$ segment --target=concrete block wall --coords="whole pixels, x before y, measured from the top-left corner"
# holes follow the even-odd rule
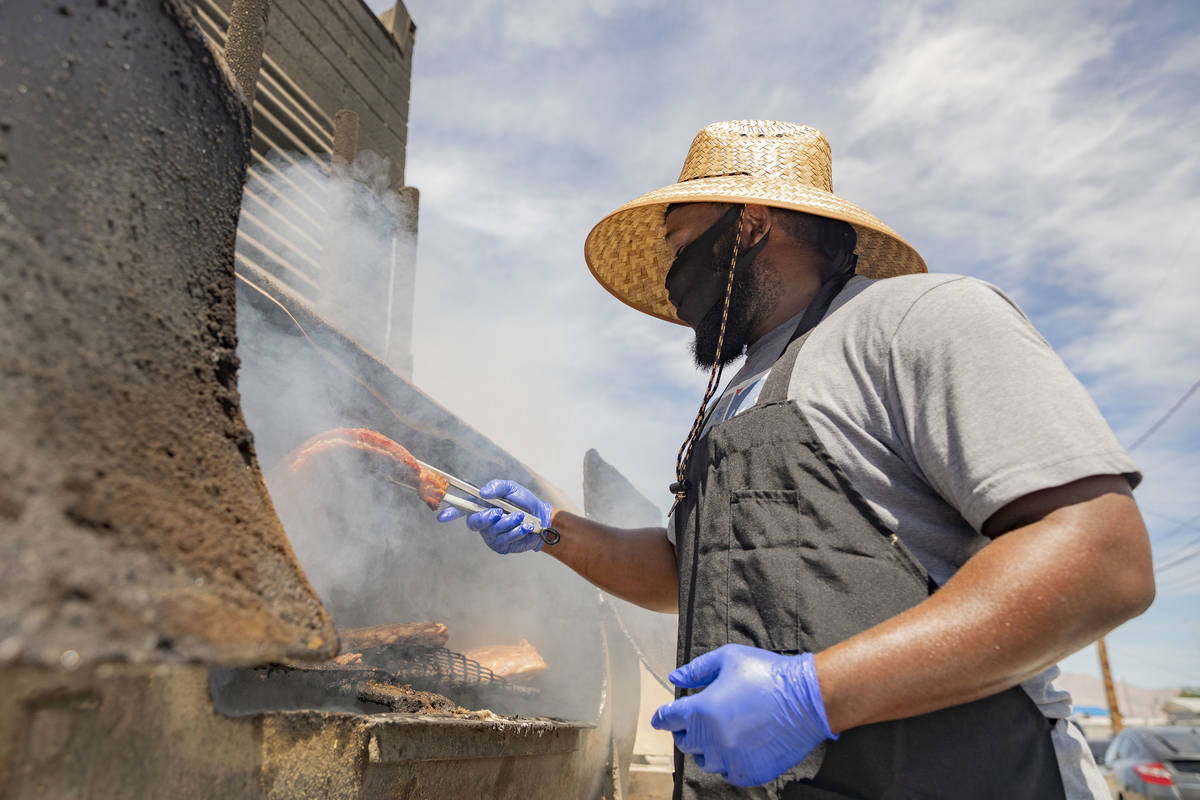
[[[238,272],[269,292],[271,279],[287,289],[287,297],[275,296],[283,303],[298,300],[312,305],[403,376],[410,376],[418,204],[418,190],[404,184],[411,63],[417,25],[400,2],[378,17],[360,0],[269,0],[254,110],[253,154],[239,227]],[[386,176],[364,163],[373,192],[380,190],[379,177],[396,196],[386,202],[401,208],[392,228],[379,214],[348,200],[345,181],[330,181],[330,150],[341,140],[343,163],[367,151],[388,162]],[[214,49],[223,50],[234,0],[188,0]],[[394,230],[391,247],[359,248],[387,229]],[[360,214],[349,227],[345,214]]]
[[[301,88],[331,119],[339,109],[349,109],[359,116],[358,149],[375,152],[391,161],[390,184],[395,188],[403,187],[415,25],[402,3],[385,13],[387,23],[400,22],[404,32],[397,36],[360,0],[272,0],[268,18],[264,55],[274,60],[294,83]],[[227,16],[233,0],[213,0]]]

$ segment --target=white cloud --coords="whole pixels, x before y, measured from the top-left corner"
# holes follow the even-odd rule
[[[1126,23],[1067,4],[1047,19],[1037,14],[993,19],[975,13],[910,10],[888,22],[896,31],[853,93],[859,105],[850,115],[852,157],[840,164],[840,188],[871,207],[896,210],[895,225],[922,249],[934,270],[971,272],[998,283],[1024,305],[1088,386],[1128,444],[1200,375],[1200,350],[1195,329],[1200,272],[1194,268],[1200,218],[1200,118],[1180,114],[1176,101],[1190,39],[1150,48],[1155,57],[1128,63],[1117,55],[1137,35]],[[1189,405],[1137,455],[1149,477],[1141,496],[1148,506],[1188,511],[1200,463],[1189,455],[1200,440],[1199,403]],[[1177,466],[1159,469],[1165,458]]]

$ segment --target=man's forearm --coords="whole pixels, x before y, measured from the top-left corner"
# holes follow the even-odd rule
[[[815,663],[831,729],[836,732],[864,724],[913,716],[992,695],[1027,679],[1145,609],[1154,595],[1148,541],[1132,499],[1127,493],[1107,493],[1088,502],[1086,515],[1067,507],[999,537],[968,561],[948,583],[922,604],[816,655]]]
[[[662,528],[621,529],[601,524],[555,508],[550,523],[562,534],[559,543],[543,549],[598,587],[617,596],[649,609],[666,613],[676,613],[678,603],[678,573],[674,550]]]

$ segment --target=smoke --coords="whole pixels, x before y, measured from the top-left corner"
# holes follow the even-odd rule
[[[297,473],[285,467],[286,455],[315,434],[337,427],[368,427],[393,438],[419,458],[477,484],[498,475],[518,479],[555,504],[564,504],[563,495],[404,378],[412,333],[397,321],[412,320],[415,208],[387,185],[387,161],[364,153],[350,170],[328,172],[319,164],[284,155],[257,169],[248,183],[238,241],[240,390],[244,415],[253,434],[269,493],[302,567],[339,628],[426,620],[444,622],[450,629],[449,649],[460,652],[477,646],[531,641],[549,664],[538,699],[521,701],[520,713],[593,720],[601,707],[605,673],[604,618],[598,591],[555,560],[540,554],[498,556],[460,522],[441,525],[413,493],[390,482],[377,459],[355,451],[325,453]]]
[[[366,151],[351,165],[336,163],[329,165],[295,154],[273,154],[271,161],[251,170],[246,187],[237,246],[241,269],[276,278],[312,305],[333,326],[403,374],[412,372],[408,357],[411,334],[412,289],[415,271],[415,194],[402,195],[388,187],[388,160]]]
[[[347,170],[328,181],[325,245],[326,262],[330,267],[318,298],[318,310],[354,339],[405,374],[412,372],[404,358],[412,335],[406,324],[411,317],[413,276],[415,272],[415,208],[412,198],[405,199],[387,187],[388,162],[367,150]],[[400,352],[393,352],[393,337],[400,338]]]

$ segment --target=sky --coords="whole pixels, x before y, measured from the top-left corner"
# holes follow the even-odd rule
[[[834,190],[880,217],[920,251],[932,271],[973,275],[995,284],[1016,300],[1084,384],[1146,475],[1137,493],[1162,570],[1152,610],[1109,635],[1115,677],[1149,688],[1200,684],[1200,557],[1200,391],[1194,393],[1147,438],[1143,435],[1200,380],[1200,13],[1195,1],[970,3],[654,2],[647,0],[534,0],[506,2],[407,0],[417,28],[405,180],[421,192],[413,377],[420,387],[581,502],[582,454],[593,446],[665,510],[677,449],[690,424],[707,378],[691,364],[688,330],[637,313],[611,297],[591,278],[582,256],[585,235],[601,217],[633,197],[675,181],[691,139],[707,122],[743,118],[780,119],[818,126],[833,144]],[[1098,673],[1094,647],[1066,659],[1065,670]]]

